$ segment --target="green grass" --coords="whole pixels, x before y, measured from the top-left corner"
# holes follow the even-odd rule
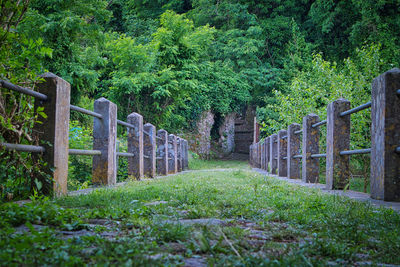
[[[249,166],[247,161],[229,160],[217,160],[213,159],[211,160],[191,159],[189,162],[189,169],[194,170],[215,169],[250,169],[250,166]]]
[[[55,201],[37,200],[21,208],[14,204],[0,205],[0,265],[6,266],[19,265],[102,265],[128,266],[165,265],[176,266],[183,265],[187,259],[201,259],[206,264],[218,266],[297,266],[356,265],[361,262],[400,264],[400,215],[389,209],[375,209],[368,205],[342,197],[326,195],[315,189],[306,188],[269,178],[251,171],[245,163],[208,161],[203,163],[207,168],[214,167],[219,169],[236,168],[232,170],[197,171],[149,181],[133,182],[115,189],[99,189],[90,194],[59,199]],[[223,225],[191,225],[176,223],[183,219],[195,219],[213,218],[225,221]],[[59,230],[80,231],[87,234],[68,239]],[[15,233],[15,227],[25,224],[31,232]],[[107,223],[93,227],[94,219]],[[201,170],[201,162],[190,162]],[[35,230],[33,225],[43,225],[41,229]]]

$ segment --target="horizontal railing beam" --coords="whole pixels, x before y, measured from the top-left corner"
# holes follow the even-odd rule
[[[135,128],[135,126],[126,122],[119,120],[117,120],[117,124],[119,124],[123,126],[125,126],[131,128]]]
[[[116,155],[122,157],[133,157],[136,155],[133,153],[129,153],[121,152],[117,152]]]
[[[0,84],[1,86],[10,90],[16,91],[24,94],[32,96],[36,98],[44,101],[48,99],[49,98],[45,95],[27,88],[21,87],[17,85],[15,85],[9,82],[2,80],[0,80]]]
[[[72,155],[89,155],[87,156],[101,155],[101,151],[99,150],[91,150],[75,149],[69,149],[69,154]]]
[[[323,121],[316,123],[312,125],[313,128],[323,125],[327,123],[327,120],[323,120]]]
[[[1,143],[0,144],[0,148],[3,147],[8,150],[12,150],[24,152],[39,153],[45,152],[45,148],[41,146],[25,145],[19,144]]]
[[[294,155],[293,158],[302,158],[302,155],[300,154],[298,155]]]
[[[299,130],[294,132],[295,134],[299,134],[303,132],[302,128],[301,130]]]
[[[352,150],[342,151],[341,150],[340,155],[345,155],[362,154],[367,154],[371,153],[371,148],[367,148],[369,149],[362,149]]]
[[[326,156],[326,154],[313,154],[312,153],[311,158],[325,158]]]
[[[100,119],[102,119],[103,118],[101,114],[85,109],[77,106],[71,105],[70,106],[70,110],[72,110],[83,113],[84,114],[99,118]]]
[[[371,102],[369,102],[354,108],[340,113],[340,115],[341,117],[355,113],[371,107]]]

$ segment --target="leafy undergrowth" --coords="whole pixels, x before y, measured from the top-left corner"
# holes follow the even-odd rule
[[[21,207],[15,204],[0,205],[0,265],[116,265],[121,266],[174,265],[200,266],[205,265],[230,266],[305,266],[391,264],[400,264],[400,215],[389,209],[378,209],[341,197],[323,194],[318,190],[300,187],[260,175],[246,168],[229,171],[197,171],[150,181],[133,182],[123,187],[112,189],[99,189],[90,194],[59,199],[55,201],[36,200]]]

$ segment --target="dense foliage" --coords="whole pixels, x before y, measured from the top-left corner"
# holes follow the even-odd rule
[[[295,0],[118,0],[111,1],[101,0],[0,0],[0,78],[34,89],[39,74],[50,70],[72,84],[72,103],[90,109],[94,99],[103,96],[118,104],[120,120],[132,112],[140,112],[146,120],[173,133],[184,128],[191,130],[203,111],[208,110],[221,117],[233,111],[239,111],[248,104],[258,107],[258,118],[264,123],[264,135],[269,134],[300,119],[308,111],[316,112],[323,118],[327,103],[340,96],[349,99],[355,105],[368,98],[371,79],[380,73],[400,64],[400,3],[396,0],[367,1]],[[41,117],[33,108],[33,99],[1,89],[0,98],[0,141],[15,143],[35,143],[28,128]],[[1,166],[25,166],[18,170],[6,167],[8,172],[0,171],[1,197],[19,195],[20,188],[38,190],[37,182],[33,182],[35,163],[31,162],[29,156],[1,151]],[[366,146],[368,118],[362,115],[356,115],[354,147]],[[81,130],[91,126],[91,120],[73,112],[72,119],[79,121]],[[72,165],[76,174],[86,161],[77,159]],[[13,181],[22,180],[17,187]],[[27,180],[24,174],[29,173],[31,178]]]

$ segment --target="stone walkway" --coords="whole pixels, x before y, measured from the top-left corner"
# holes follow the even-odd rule
[[[267,171],[257,168],[253,168],[253,170],[261,174],[281,180],[290,183],[308,187],[320,189],[323,193],[332,194],[349,197],[350,198],[358,201],[369,202],[372,206],[390,208],[396,211],[400,211],[400,202],[390,202],[379,200],[372,199],[369,194],[361,192],[354,191],[348,190],[345,191],[341,190],[329,190],[325,189],[325,184],[320,184],[306,183],[301,180],[297,179],[291,179],[284,177],[280,177],[276,175],[269,174]]]

